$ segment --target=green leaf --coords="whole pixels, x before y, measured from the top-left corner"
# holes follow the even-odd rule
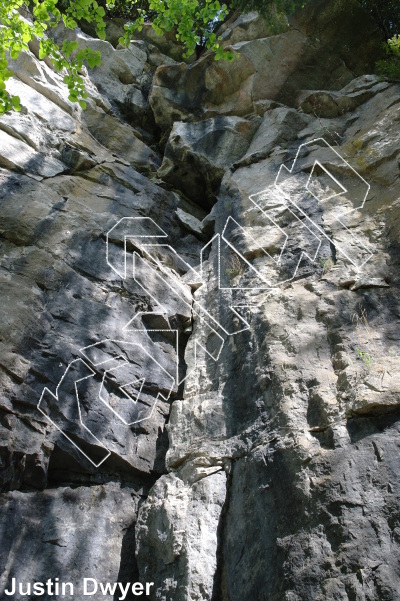
[[[84,62],[91,68],[101,65],[101,53],[89,47],[80,50],[77,41],[65,39],[59,43],[50,38],[44,37],[46,29],[55,27],[62,20],[66,28],[74,30],[81,20],[94,24],[97,36],[101,39],[106,39],[106,26],[104,18],[111,16],[109,11],[121,10],[121,6],[130,6],[136,16],[124,25],[125,35],[118,38],[121,44],[128,46],[135,31],[141,31],[145,22],[149,20],[150,10],[153,29],[159,35],[173,30],[177,40],[183,44],[184,57],[189,57],[195,52],[197,44],[201,44],[215,52],[215,59],[233,60],[235,55],[219,46],[215,32],[218,22],[224,19],[228,12],[227,4],[222,4],[222,0],[106,0],[106,5],[100,6],[98,0],[29,0],[0,0],[0,112],[3,113],[13,109],[20,110],[19,98],[12,99],[7,92],[5,83],[12,73],[8,70],[6,52],[10,54],[11,60],[15,60],[21,52],[28,49],[28,43],[35,38],[40,40],[38,57],[42,60],[48,57],[57,71],[65,69],[64,82],[68,88],[70,102],[78,102],[82,108],[86,108],[85,82],[80,74]],[[34,18],[32,22],[26,21],[18,11],[22,6],[30,4]],[[386,47],[392,56],[400,51],[400,42],[394,38]],[[281,4],[292,0],[276,0]],[[271,0],[254,0],[255,2],[264,1],[268,4]]]

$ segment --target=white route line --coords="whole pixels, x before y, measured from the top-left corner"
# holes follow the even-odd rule
[[[56,391],[54,395],[47,387],[44,388],[36,408],[44,415],[49,422],[57,428],[65,438],[67,438],[72,445],[85,456],[92,465],[97,468],[112,454],[105,446],[82,421],[82,417],[77,386],[78,383],[89,378],[94,377],[95,371],[85,363],[82,359],[78,358],[70,362],[66,368],[62,377],[56,388]],[[74,382],[75,392],[80,422],[84,429],[91,434],[96,441],[107,453],[107,454],[100,462],[96,463],[89,457],[77,443],[73,440],[59,427],[55,421],[50,418],[40,406],[46,392],[48,393],[58,402],[60,401],[59,394],[59,389],[62,384],[67,373],[73,365],[77,363],[82,363],[92,374],[78,379]]]
[[[278,257],[271,256],[232,216],[228,217],[221,234],[217,233],[201,250],[199,271],[190,266],[169,244],[155,243],[145,243],[140,246],[143,258],[135,250],[132,254],[132,276],[137,285],[147,294],[163,313],[156,310],[138,313],[122,328],[127,332],[167,332],[175,334],[176,364],[174,375],[170,374],[140,343],[123,340],[112,340],[106,339],[79,349],[83,356],[95,367],[111,365],[118,359],[122,360],[121,364],[104,370],[102,381],[98,395],[101,402],[106,406],[128,427],[152,417],[159,398],[167,402],[175,385],[179,386],[190,376],[188,372],[183,379],[179,380],[179,331],[170,325],[167,309],[151,289],[150,282],[160,280],[192,313],[205,322],[209,331],[219,339],[219,345],[212,353],[201,343],[196,341],[194,345],[194,369],[198,368],[197,355],[199,347],[216,362],[220,358],[226,337],[250,330],[250,324],[236,309],[252,309],[249,303],[230,305],[229,309],[243,325],[242,329],[230,332],[196,299],[186,300],[184,288],[179,286],[179,282],[171,283],[172,270],[168,271],[166,267],[150,253],[151,249],[167,248],[181,263],[200,285],[205,285],[204,268],[205,255],[208,248],[217,253],[217,290],[267,290],[271,291],[277,286],[293,280],[304,257],[314,264],[323,242],[310,227],[315,229],[339,250],[348,261],[358,269],[362,268],[372,255],[368,248],[354,236],[339,218],[363,207],[371,187],[344,158],[322,138],[318,138],[300,145],[290,169],[281,164],[274,182],[277,198],[298,222],[319,243],[313,256],[302,249],[292,277],[273,284],[254,267],[228,238],[228,230],[232,223],[244,239],[249,239],[279,268],[288,246],[289,236],[260,204],[260,200],[275,193],[267,188],[249,197],[252,204],[272,226],[282,235],[284,240]],[[284,188],[283,176],[295,176],[294,171],[303,148],[322,142],[340,161],[340,165],[350,170],[367,188],[359,206],[334,217],[355,243],[369,255],[359,267],[340,244],[327,235],[323,228],[313,221]],[[171,387],[166,395],[159,391],[149,412],[144,418],[128,423],[107,401],[103,394],[106,379],[110,373],[125,367],[131,363],[122,354],[100,361],[88,355],[88,351],[105,344],[113,344],[139,348],[147,357],[157,365],[171,383]],[[96,372],[81,359],[76,359],[67,366],[54,395],[46,386],[36,407],[95,467],[99,466],[112,454],[83,422],[77,386],[79,382],[95,376]],[[96,464],[40,407],[46,391],[60,403],[59,389],[72,365],[80,362],[92,373],[75,381],[74,385],[80,423],[108,454]],[[128,240],[167,238],[168,234],[150,217],[123,217],[106,233],[106,262],[113,271],[124,280],[128,277],[127,266],[127,244]],[[223,286],[221,280],[221,239],[250,269],[263,285],[236,287]],[[349,191],[319,160],[315,160],[304,189],[321,204],[321,200],[311,187],[316,166],[334,181],[340,191],[324,197],[324,201],[345,195]],[[138,377],[117,387],[136,406],[147,379]],[[133,326],[146,315],[162,316],[169,327],[152,329]],[[109,243],[114,238],[123,240],[123,254],[122,271],[110,257]],[[134,399],[125,389],[141,381],[140,389]],[[139,260],[144,263],[145,284],[141,281],[136,269]],[[292,210],[291,206],[296,208],[306,220],[302,221]],[[143,233],[146,227],[157,233]]]
[[[106,375],[110,372],[131,364],[123,355],[118,355],[104,361],[99,361],[95,363],[87,354],[88,349],[96,347],[107,343],[140,348],[148,358],[152,360],[171,381],[170,389],[166,396],[159,391],[154,402],[150,412],[146,417],[128,423],[102,398],[101,393],[103,388],[104,376],[99,392],[99,398],[107,407],[111,409],[120,420],[125,424],[130,426],[148,419],[153,415],[158,399],[161,398],[167,402],[170,396],[175,383],[175,378],[169,373],[165,369],[141,344],[124,340],[112,340],[106,339],[96,343],[80,349],[80,351],[95,367],[109,363],[112,363],[116,360],[121,359],[122,361],[121,365],[106,370],[104,375]],[[125,383],[123,386],[129,385],[129,383]],[[122,391],[126,397],[126,391]],[[119,386],[118,388],[123,388]]]

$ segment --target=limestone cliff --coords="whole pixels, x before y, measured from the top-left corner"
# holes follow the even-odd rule
[[[85,75],[89,96],[87,111],[71,104],[61,77],[35,56],[35,46],[14,63],[10,90],[21,96],[22,112],[0,118],[0,244],[1,248],[0,427],[0,595],[13,577],[24,583],[58,577],[74,583],[87,576],[103,582],[155,582],[150,599],[168,601],[389,601],[400,600],[400,472],[399,465],[400,369],[399,243],[400,87],[371,75],[381,40],[374,24],[353,1],[318,1],[294,17],[287,31],[274,35],[256,14],[235,15],[223,27],[224,43],[239,54],[233,62],[216,62],[207,52],[196,62],[182,62],[178,46],[146,29],[126,50],[75,32],[81,42],[102,50],[102,66]],[[76,589],[75,601],[87,598]]]

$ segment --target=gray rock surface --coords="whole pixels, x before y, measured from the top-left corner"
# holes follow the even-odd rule
[[[14,491],[0,498],[1,513],[0,526],[2,544],[0,554],[2,569],[0,587],[10,589],[12,577],[23,584],[26,591],[26,583],[32,583],[32,574],[38,582],[45,582],[50,578],[59,578],[59,582],[71,582],[74,586],[73,598],[82,601],[88,598],[84,593],[83,578],[92,578],[104,584],[124,579],[129,582],[136,582],[138,577],[137,567],[132,560],[132,552],[134,548],[134,530],[137,506],[143,491],[116,483],[109,483],[104,485],[86,486],[76,488],[60,487],[42,492],[24,492]],[[23,599],[21,594],[6,598]]]
[[[201,206],[210,209],[215,202],[215,196],[224,173],[233,163],[244,155],[257,127],[259,119],[251,121],[237,117],[217,117],[193,123],[175,122],[165,149],[163,162],[158,172],[160,178],[180,190],[188,197]]]
[[[179,474],[170,473],[155,484],[148,498],[141,508],[136,530],[139,572],[148,580],[156,573],[157,581],[154,596],[158,599],[212,599],[214,577],[217,567],[218,529],[226,492],[226,474],[219,468],[193,465],[186,470],[181,470]],[[149,546],[153,552],[148,553]]]
[[[188,66],[183,64],[159,67],[154,76],[149,100],[158,126],[169,132],[174,122],[181,120],[195,120],[221,115],[244,116],[254,111],[267,100],[276,100],[293,107],[300,89],[340,89],[356,76],[369,72],[382,51],[374,22],[360,8],[356,1],[328,3],[321,0],[306,9],[296,13],[291,29],[279,34],[265,37],[265,31],[260,30],[259,36],[254,32],[237,42],[231,33],[231,50],[238,55],[236,61],[214,61],[211,54],[205,54],[198,62]],[[234,32],[243,28],[240,19]],[[363,53],[358,51],[362,45]]]
[[[209,469],[230,465],[225,505],[221,514],[217,577],[214,581],[214,599],[399,599],[397,530],[399,481],[395,460],[398,444],[399,396],[397,382],[400,374],[398,286],[398,222],[393,179],[398,171],[398,149],[391,146],[397,129],[389,131],[384,124],[394,123],[393,115],[398,109],[398,86],[378,88],[358,109],[344,135],[330,129],[330,121],[315,117],[302,132],[295,124],[286,149],[270,146],[266,134],[264,152],[240,163],[238,169],[225,175],[213,213],[216,232],[221,232],[230,214],[254,237],[240,242],[252,265],[262,272],[269,262],[256,245],[276,253],[278,249],[263,239],[266,217],[249,202],[249,196],[264,188],[262,211],[278,220],[277,201],[273,183],[282,160],[290,167],[300,143],[325,135],[341,143],[334,147],[373,185],[366,204],[354,214],[349,212],[344,222],[373,255],[360,276],[339,249],[344,242],[339,229],[333,230],[333,244],[321,248],[320,258],[284,286],[271,291],[231,291],[237,305],[247,302],[251,315],[251,331],[236,335],[224,348],[217,364],[205,355],[192,386],[201,392],[173,403],[168,427],[170,444],[166,464],[173,474],[181,474],[201,463]],[[290,193],[294,194],[315,160],[323,161],[327,148],[316,142],[301,162]],[[314,223],[330,223],[330,202],[316,206],[309,197],[304,206]],[[291,228],[289,252],[299,250],[299,222],[285,222],[282,208],[278,223]],[[284,120],[275,120],[281,109],[271,108],[264,118],[279,124],[271,133],[276,139],[288,133]],[[343,209],[359,194],[356,174],[350,172],[345,180],[352,195],[343,196]],[[194,295],[206,304],[218,303],[221,312],[226,302],[201,287]],[[196,324],[186,352],[188,364],[194,344],[205,334],[201,323]],[[242,263],[241,286],[249,285],[248,268]],[[149,541],[145,557],[147,562],[155,547]],[[175,593],[170,599],[192,598]],[[159,583],[167,581],[164,568]]]
[[[400,386],[399,232],[399,86],[379,81],[369,73],[380,43],[373,24],[353,3],[317,1],[276,36],[256,14],[234,16],[220,29],[225,43],[241,53],[233,63],[215,63],[209,53],[191,64],[180,62],[181,50],[169,35],[157,39],[148,26],[127,50],[117,49],[118,22],[106,42],[94,42],[103,52],[103,66],[85,76],[90,94],[86,113],[70,103],[62,79],[32,53],[23,54],[13,66],[10,90],[21,95],[23,111],[0,118],[0,540],[0,596],[12,577],[31,582],[55,576],[77,583],[75,598],[84,601],[78,585],[85,576],[104,582],[155,582],[149,599],[168,601],[398,601],[400,586],[399,440]],[[169,235],[157,249],[145,245],[161,230]],[[65,431],[67,439],[45,418],[46,414]],[[93,44],[87,34],[77,33],[82,44]]]

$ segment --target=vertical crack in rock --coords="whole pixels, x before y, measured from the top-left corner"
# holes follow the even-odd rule
[[[126,529],[122,540],[121,551],[121,558],[117,581],[126,584],[126,583],[139,582],[139,572],[135,555],[136,542],[135,537],[135,521]],[[136,599],[131,589],[126,597],[126,601],[133,601]],[[113,601],[119,601],[120,596],[120,592],[116,592]]]
[[[216,567],[214,575],[211,601],[229,601],[229,597],[227,596],[226,573],[224,563],[224,546],[227,534],[227,517],[229,510],[229,505],[231,497],[232,479],[232,466],[227,464],[226,466],[227,476],[225,501],[220,516],[217,532],[217,541],[218,543],[216,556],[217,558]]]

